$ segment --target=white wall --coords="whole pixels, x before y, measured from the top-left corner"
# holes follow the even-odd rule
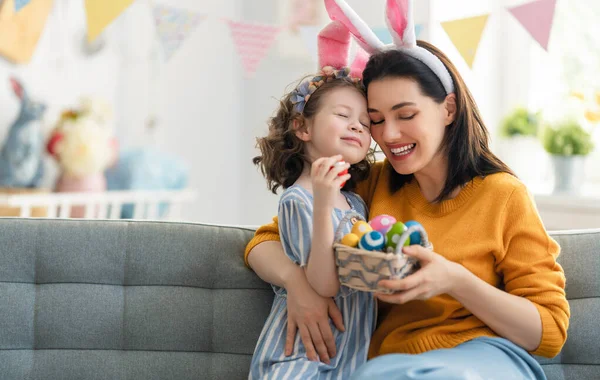
[[[243,125],[240,104],[242,83],[240,67],[226,26],[219,18],[238,18],[240,0],[207,0],[200,2],[192,0],[163,0],[159,3],[206,13],[208,17],[200,24],[196,31],[166,65],[151,58],[156,52],[153,24],[148,1],[138,0],[120,16],[106,31],[107,48],[90,60],[80,53],[80,43],[85,34],[84,1],[55,0],[54,6],[31,63],[17,67],[0,58],[0,139],[4,136],[18,112],[18,105],[8,81],[9,75],[17,74],[36,98],[45,100],[51,106],[44,123],[46,132],[64,107],[75,104],[81,95],[99,95],[114,104],[117,115],[117,134],[123,147],[131,147],[149,144],[168,153],[179,154],[191,164],[191,185],[199,190],[199,201],[184,210],[184,217],[188,219],[221,223],[239,223],[242,180],[240,167]],[[154,114],[159,123],[151,134],[146,125],[146,120]],[[56,172],[51,170],[47,185],[52,186]]]

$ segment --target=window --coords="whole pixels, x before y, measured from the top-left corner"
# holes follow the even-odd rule
[[[576,114],[584,126],[593,134],[595,149],[588,157],[586,167],[586,182],[600,184],[600,123],[592,123],[584,116],[584,112],[588,111],[600,114],[600,33],[597,28],[597,23],[600,18],[600,2],[584,1],[563,1],[557,1],[552,32],[547,53],[535,43],[531,43],[530,54],[528,104],[532,110],[541,110],[546,118],[551,119],[561,118],[567,114]],[[570,95],[575,92],[584,95],[584,101]]]

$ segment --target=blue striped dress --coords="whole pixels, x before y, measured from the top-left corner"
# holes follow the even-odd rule
[[[339,332],[330,321],[336,345],[337,352],[329,365],[319,362],[308,361],[299,333],[297,331],[292,356],[286,357],[284,353],[287,329],[287,302],[285,289],[274,286],[275,296],[271,311],[259,338],[252,360],[249,379],[348,379],[355,369],[366,362],[370,339],[376,323],[376,309],[375,301],[371,293],[358,291],[342,286],[334,300],[341,311],[346,332]],[[285,254],[301,267],[307,264],[311,243],[313,206],[312,195],[302,187],[295,185],[285,190],[280,199],[278,216],[280,234]],[[359,196],[350,192],[343,192],[352,210],[366,216],[366,206]],[[348,210],[333,209],[332,216],[334,231]],[[352,225],[348,223],[343,234],[349,233]]]

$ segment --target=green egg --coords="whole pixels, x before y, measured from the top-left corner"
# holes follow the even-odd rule
[[[401,222],[396,222],[390,229],[386,234],[386,248],[391,248],[395,250],[401,236],[408,228]],[[410,239],[407,239],[404,246],[410,245]]]

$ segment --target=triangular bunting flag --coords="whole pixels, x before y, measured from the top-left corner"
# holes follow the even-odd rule
[[[85,4],[87,21],[88,42],[93,42],[111,22],[115,19],[129,6],[135,1],[133,0],[85,0]]]
[[[252,23],[226,20],[230,28],[233,41],[237,51],[241,58],[247,76],[253,76],[259,64],[266,55],[282,28],[280,26],[257,23]]]
[[[197,26],[206,16],[192,11],[158,5],[154,7],[153,14],[158,35],[163,49],[165,60],[168,61],[183,42],[194,30]]]
[[[475,57],[482,34],[488,19],[488,15],[472,17],[440,23],[470,68],[472,68]]]
[[[547,50],[556,4],[556,0],[539,0],[514,7],[508,8],[509,12],[517,19],[536,41],[546,50]]]
[[[377,37],[378,37],[381,42],[387,45],[393,43],[393,40],[388,28],[386,27],[375,27],[377,28],[372,28],[372,30]],[[415,27],[415,34],[418,40],[419,37],[420,39],[420,35],[423,29],[423,24],[416,24]]]
[[[317,38],[320,28],[316,26],[300,26],[299,31],[300,35],[313,61],[316,63],[318,62],[318,38]]]
[[[47,18],[52,8],[53,0],[37,0],[32,2],[17,13],[14,1],[11,0],[0,1],[0,54],[15,63],[26,63],[30,61],[46,23]]]
[[[18,12],[31,1],[29,0],[14,0],[15,2],[15,11]]]

